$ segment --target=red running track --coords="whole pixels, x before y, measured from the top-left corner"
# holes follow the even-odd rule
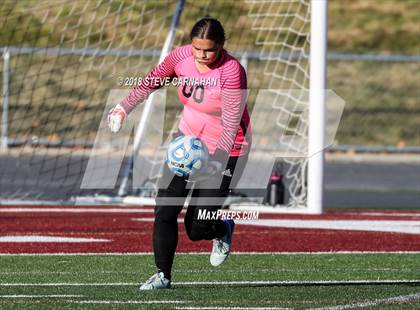
[[[0,253],[132,253],[152,251],[152,231],[153,211],[149,208],[113,207],[105,206],[88,207],[60,206],[54,207],[48,206],[0,206]],[[233,250],[237,252],[319,252],[342,251],[420,251],[420,229],[418,234],[347,230],[270,227],[240,224],[235,227]],[[379,210],[371,211],[350,210],[329,212],[322,215],[270,214],[260,214],[260,219],[303,220],[369,220],[373,222],[402,220],[420,224],[420,211],[385,211]],[[107,239],[109,242],[3,242],[2,237],[18,237],[39,236],[77,238]],[[178,252],[210,252],[212,242],[206,241],[192,242],[187,237],[182,223],[178,223],[180,234]],[[179,217],[182,221],[183,214]]]

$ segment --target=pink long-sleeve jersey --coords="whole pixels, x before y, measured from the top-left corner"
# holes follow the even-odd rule
[[[192,135],[200,137],[207,145],[212,155],[217,149],[227,152],[231,156],[240,156],[247,153],[251,144],[251,136],[250,119],[246,103],[247,91],[247,83],[245,70],[236,59],[223,50],[218,61],[211,70],[205,73],[200,73],[196,67],[191,45],[186,45],[175,49],[139,83],[121,103],[127,114],[139,103],[145,100],[151,92],[165,85],[165,79],[175,80],[179,82],[178,91],[179,98],[184,107],[179,127],[180,131],[186,135]]]

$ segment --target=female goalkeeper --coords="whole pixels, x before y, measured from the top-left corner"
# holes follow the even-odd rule
[[[146,99],[150,93],[164,85],[158,81],[176,78],[182,81],[178,88],[178,96],[184,106],[178,134],[198,136],[207,144],[210,154],[209,166],[212,170],[207,179],[196,181],[184,221],[187,234],[191,240],[213,240],[213,247],[209,262],[214,266],[218,266],[226,259],[230,252],[234,222],[230,220],[208,220],[200,219],[199,214],[205,212],[213,213],[222,207],[222,198],[226,197],[241,173],[245,164],[251,143],[250,121],[246,100],[247,79],[245,71],[238,61],[224,50],[225,34],[221,22],[212,18],[203,18],[194,25],[190,34],[191,44],[176,48],[137,85],[124,100],[110,111],[108,121],[111,131],[116,132],[120,129],[125,118],[136,105]],[[160,180],[156,201],[153,240],[154,255],[157,272],[139,288],[143,290],[170,288],[171,271],[178,240],[178,231],[177,218],[182,209],[189,191],[186,179],[175,175],[165,165],[162,180],[170,178],[169,186],[163,186]]]

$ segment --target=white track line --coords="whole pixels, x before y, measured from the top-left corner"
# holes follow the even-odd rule
[[[415,212],[411,213],[407,213],[399,212],[400,213],[395,212],[391,213],[371,212],[350,212],[341,214],[339,214],[340,216],[343,215],[347,215],[366,216],[388,216],[393,217],[391,216],[400,217],[420,217],[420,213]]]
[[[330,255],[343,254],[345,255],[350,254],[354,255],[377,254],[420,254],[420,251],[334,251],[327,252],[323,251],[317,252],[232,252],[231,255],[283,255],[287,256],[296,255]],[[142,256],[153,255],[153,252],[135,252],[125,253],[121,252],[109,253],[63,253],[57,252],[59,253],[0,253],[0,257],[3,256]],[[176,255],[209,255],[209,252],[179,252],[181,253],[176,253]]]
[[[416,294],[407,295],[403,295],[389,298],[381,299],[377,299],[370,301],[358,303],[349,304],[345,305],[340,305],[328,307],[314,308],[311,310],[334,310],[351,309],[368,307],[380,305],[391,304],[396,303],[416,301],[420,300],[420,293],[416,293]]]
[[[207,281],[185,282],[173,282],[172,286],[194,286],[198,285],[203,286],[210,286],[221,285],[234,286],[257,285],[354,285],[387,284],[419,284],[420,280],[398,280],[386,279],[384,280],[332,280],[310,281]],[[37,282],[31,283],[11,282],[9,283],[0,283],[0,287],[8,286],[21,287],[25,287],[38,286],[42,287],[57,286],[136,286],[140,283],[128,282],[93,282],[89,283],[85,282],[63,282],[49,283]]]
[[[238,220],[234,222],[240,225],[287,228],[323,229],[336,230],[360,231],[377,232],[384,232],[412,234],[420,234],[420,226],[417,220],[377,220],[373,219],[353,220],[339,220],[335,219],[323,220],[295,219],[259,219],[257,220]],[[147,222],[154,222],[154,217],[145,217],[141,218],[131,218],[132,221]],[[182,224],[185,220],[177,218],[177,222]]]
[[[123,213],[153,213],[155,209],[151,208],[137,208],[128,206],[120,207],[73,207],[75,206],[53,207],[53,206],[61,204],[54,204],[47,208],[41,208],[38,206],[12,207],[2,207],[0,204],[0,212],[14,212],[18,213],[25,212],[58,212],[81,213],[87,212],[110,213],[118,212]],[[375,216],[394,217],[420,217],[420,212],[387,212],[362,212],[346,212],[338,213],[337,216],[346,216],[350,215],[363,216]],[[180,213],[184,213],[187,211],[183,209]],[[283,212],[279,214],[288,214]],[[274,211],[276,210],[269,207]],[[335,215],[334,213],[329,215]]]
[[[130,208],[131,209],[123,208],[0,208],[0,213],[4,212],[19,213],[47,213],[51,212],[66,213],[154,213],[153,209],[144,209],[136,208],[138,209]]]
[[[112,240],[105,239],[87,238],[63,237],[53,236],[31,235],[24,235],[22,236],[0,236],[0,243],[53,243],[51,242],[58,243],[84,243],[105,242],[111,242]]]
[[[419,221],[413,220],[336,220],[319,220],[281,219],[258,219],[260,220],[242,221],[236,221],[237,224],[241,224],[268,227],[291,228],[317,229],[357,231],[382,232],[391,233],[420,234],[420,225]]]

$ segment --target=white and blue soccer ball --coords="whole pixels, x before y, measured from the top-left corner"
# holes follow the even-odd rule
[[[197,175],[204,171],[206,168],[208,163],[209,155],[208,149],[204,142],[199,138],[194,136],[179,136],[170,143],[167,151],[167,155],[166,159],[169,169],[175,174],[182,177],[187,177]]]

